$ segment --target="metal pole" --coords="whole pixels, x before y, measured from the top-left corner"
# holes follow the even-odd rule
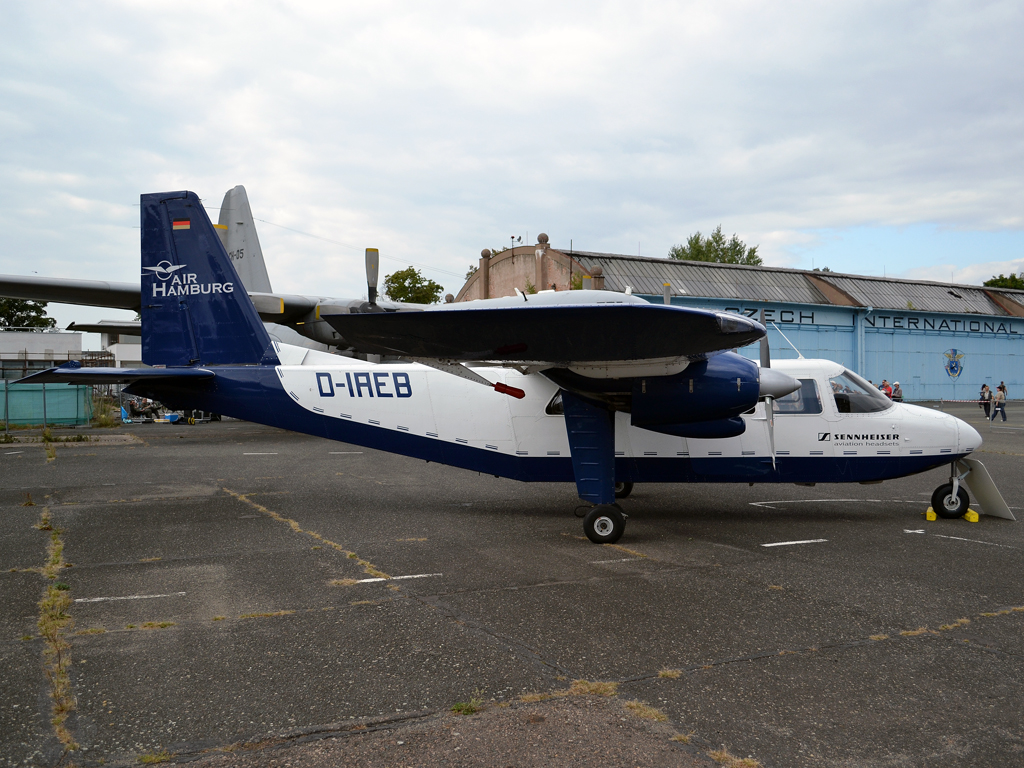
[[[42,385],[42,393],[43,415],[43,429],[45,430],[47,427],[47,418],[46,401],[46,397],[45,382]]]
[[[9,435],[9,390],[8,381],[4,378],[4,391],[5,409],[4,413],[5,417],[5,435]]]

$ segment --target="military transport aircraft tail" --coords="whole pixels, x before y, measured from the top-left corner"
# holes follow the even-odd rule
[[[195,193],[184,191],[141,195],[142,253],[141,307],[143,362],[153,366],[227,365],[278,364],[272,342],[243,286],[222,241]]]
[[[246,191],[244,185],[238,185],[225,193],[216,227],[230,259],[247,291],[251,293],[273,293]]]

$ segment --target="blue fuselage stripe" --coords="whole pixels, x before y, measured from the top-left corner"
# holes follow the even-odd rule
[[[575,482],[570,456],[518,456],[313,413],[299,406],[285,391],[273,367],[210,368],[217,372],[214,381],[177,384],[173,381],[137,382],[126,390],[157,399],[172,407],[205,410],[236,418],[401,455],[526,482]],[[898,456],[777,457],[775,470],[767,456],[698,458],[682,457],[615,457],[616,480],[637,483],[734,483],[745,482],[774,483],[843,483],[877,481],[911,475],[954,462],[965,454]]]

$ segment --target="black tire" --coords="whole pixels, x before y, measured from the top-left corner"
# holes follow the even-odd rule
[[[625,517],[616,505],[597,505],[584,517],[584,532],[591,541],[598,544],[609,544],[617,542],[623,534],[625,525]]]
[[[961,484],[955,498],[952,495],[952,483],[948,483],[939,487],[933,492],[931,501],[932,507],[938,517],[945,519],[955,519],[961,517],[969,510],[969,495]]]
[[[630,495],[633,489],[634,485],[632,482],[616,482],[614,487],[615,497],[618,499],[626,498]]]

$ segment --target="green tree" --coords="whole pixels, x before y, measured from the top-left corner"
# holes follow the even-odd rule
[[[725,239],[720,225],[706,238],[699,231],[689,237],[685,245],[674,245],[669,252],[669,257],[673,259],[759,266],[763,262],[757,254],[758,246],[748,247],[734,234],[729,240]]]
[[[1024,273],[1019,276],[1015,273],[1011,273],[1008,277],[1000,273],[997,277],[993,277],[982,284],[987,287],[993,287],[1017,289],[1024,289]]]
[[[51,328],[56,327],[56,321],[46,316],[45,309],[48,303],[27,300],[0,298],[0,327],[25,328]]]
[[[444,289],[440,284],[425,278],[411,265],[409,268],[395,272],[385,277],[384,282],[384,295],[393,301],[426,304],[430,304],[438,302]]]

